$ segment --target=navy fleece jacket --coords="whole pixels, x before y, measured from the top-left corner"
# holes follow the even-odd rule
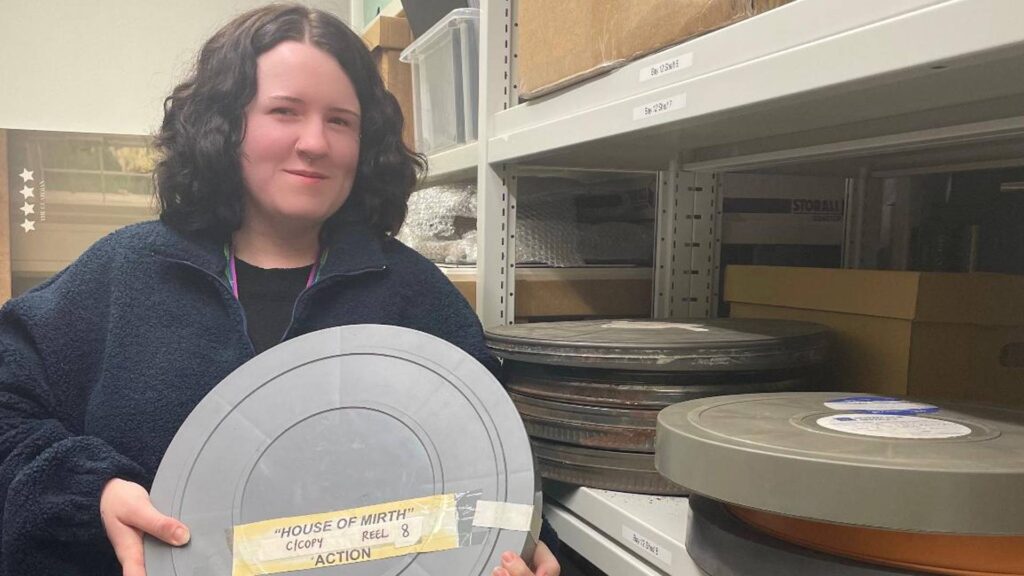
[[[255,354],[244,326],[244,312],[226,284],[223,246],[188,240],[157,221],[126,227],[99,241],[72,265],[32,291],[7,303],[0,312],[0,492],[1,496],[0,575],[119,575],[121,571],[101,524],[98,506],[101,488],[115,476],[149,486],[166,449],[183,420],[212,387]],[[333,239],[317,283],[301,294],[286,338],[333,326],[368,323],[398,325],[430,333],[457,345],[493,371],[497,364],[485,347],[480,324],[464,298],[434,265],[394,239],[381,240],[359,224],[350,224]],[[549,545],[558,542],[547,533]]]

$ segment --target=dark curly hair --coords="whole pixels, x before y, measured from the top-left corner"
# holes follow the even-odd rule
[[[164,103],[164,118],[154,145],[162,155],[154,174],[161,211],[160,219],[178,232],[225,240],[242,225],[245,191],[239,155],[244,132],[245,109],[257,92],[257,58],[284,41],[300,41],[314,46],[333,56],[355,86],[361,109],[360,158],[351,194],[343,207],[326,221],[322,232],[327,235],[346,216],[367,222],[381,235],[396,234],[404,221],[409,195],[426,166],[424,157],[409,150],[401,139],[403,119],[397,100],[386,90],[365,44],[347,25],[329,13],[295,4],[273,4],[242,14],[213,35],[201,48],[191,76],[176,87]]]

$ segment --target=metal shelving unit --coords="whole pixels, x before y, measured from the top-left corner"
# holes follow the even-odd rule
[[[520,167],[543,166],[596,169],[660,171],[659,212],[654,303],[656,317],[713,315],[718,261],[720,203],[714,185],[715,173],[739,171],[842,175],[862,186],[873,176],[933,171],[949,167],[1021,165],[1024,135],[1024,30],[1015,24],[1024,14],[1024,4],[1002,0],[905,0],[862,3],[802,0],[638,60],[613,72],[534,101],[519,104],[515,92],[515,4],[510,0],[485,1],[482,24],[480,144],[478,174],[481,240],[478,292],[479,311],[485,326],[510,322],[514,317],[514,276],[508,255],[515,238],[515,176]],[[678,62],[677,72],[651,77],[649,68],[668,61]]]
[[[481,25],[480,141],[477,151],[480,245],[476,286],[478,310],[485,327],[515,321],[514,253],[517,173],[528,167],[658,171],[658,212],[653,302],[655,317],[713,316],[719,264],[721,206],[717,176],[725,171],[848,177],[848,218],[865,212],[857,202],[880,178],[947,171],[1024,165],[1024,14],[1024,3],[1007,0],[893,0],[885,2],[841,2],[833,0],[798,0],[770,12],[637,60],[615,71],[533,101],[518,103],[515,65],[517,42],[514,0],[484,0]],[[595,490],[548,490],[547,515],[568,543],[610,574],[700,574],[683,549],[688,506],[683,502],[657,502]],[[629,522],[659,542],[685,567],[669,568],[633,547],[621,530]],[[849,223],[844,265],[860,267],[859,223]],[[650,68],[672,61],[678,63],[673,74],[651,75]]]

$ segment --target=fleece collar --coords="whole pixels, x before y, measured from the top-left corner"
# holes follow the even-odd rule
[[[387,264],[383,248],[384,239],[375,234],[363,222],[347,221],[336,228],[327,246],[328,253],[319,274],[320,280],[333,275],[344,275],[386,268]],[[159,222],[151,243],[153,255],[164,259],[188,263],[219,277],[223,275],[226,263],[222,244],[207,240],[184,236]]]

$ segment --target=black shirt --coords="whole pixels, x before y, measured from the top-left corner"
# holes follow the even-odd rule
[[[262,352],[279,343],[291,322],[294,305],[298,296],[306,287],[312,265],[299,268],[265,269],[254,266],[236,258],[236,268],[239,300],[245,312],[248,333],[257,354]]]

